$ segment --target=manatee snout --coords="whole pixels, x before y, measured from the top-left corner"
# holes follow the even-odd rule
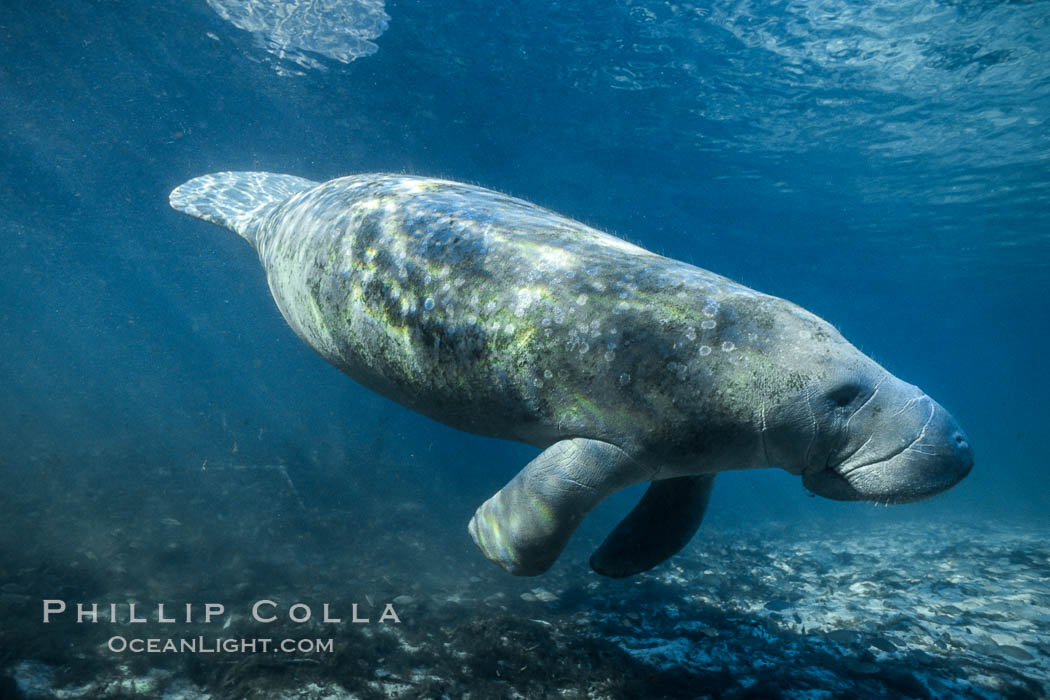
[[[866,500],[889,504],[909,503],[935,495],[952,487],[968,475],[975,462],[969,440],[957,422],[946,409],[915,387],[893,379],[884,383],[845,423],[846,448],[838,452],[839,459],[831,459],[826,469],[802,474],[804,485],[818,495],[839,500]]]

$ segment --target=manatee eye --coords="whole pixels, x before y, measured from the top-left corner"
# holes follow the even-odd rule
[[[828,393],[828,400],[832,402],[835,406],[844,407],[848,405],[858,397],[861,392],[861,386],[854,382],[845,382],[836,387]]]

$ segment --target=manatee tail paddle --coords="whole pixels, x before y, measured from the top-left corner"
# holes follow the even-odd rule
[[[188,181],[172,191],[169,198],[170,205],[178,211],[230,229],[254,245],[254,232],[257,225],[276,206],[298,193],[313,187],[320,183],[289,175],[260,172],[219,172],[198,177]]]

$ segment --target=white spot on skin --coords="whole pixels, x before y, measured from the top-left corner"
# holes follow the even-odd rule
[[[428,297],[424,302],[423,306],[424,310],[429,311],[433,310],[435,303],[433,298]]]
[[[702,345],[699,349],[698,354],[703,357],[704,356],[710,355],[712,351],[711,347],[706,345]]]
[[[735,346],[732,342],[727,341],[722,343],[721,349],[725,352],[730,352],[734,350]]]
[[[704,320],[701,324],[701,328],[705,330],[709,330],[714,329],[717,325],[715,321],[707,319],[709,320]]]

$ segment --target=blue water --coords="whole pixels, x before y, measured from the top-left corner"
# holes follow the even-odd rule
[[[352,172],[393,171],[458,179],[506,192],[802,305],[836,325],[848,339],[900,377],[920,386],[955,414],[976,448],[977,465],[965,482],[929,502],[887,509],[813,499],[787,474],[743,471],[718,480],[708,523],[767,518],[881,523],[952,516],[1047,525],[1050,500],[1046,486],[1050,324],[1050,2],[912,1],[715,2],[369,3],[337,18],[343,27],[365,23],[339,59],[325,53],[327,37],[303,50],[234,25],[205,2],[0,2],[0,477],[8,494],[84,493],[81,515],[89,524],[115,490],[134,498],[139,475],[163,472],[174,483],[206,464],[284,464],[302,499],[317,508],[396,498],[433,506],[433,529],[460,537],[465,556],[475,556],[464,528],[473,510],[534,455],[527,447],[458,434],[352,384],[297,339],[275,310],[254,252],[238,237],[171,211],[167,192],[191,177],[218,170],[266,170],[322,180]],[[41,512],[24,503],[9,510],[7,527],[35,533]],[[158,476],[144,489],[164,503]],[[127,520],[158,515],[147,504]]]

